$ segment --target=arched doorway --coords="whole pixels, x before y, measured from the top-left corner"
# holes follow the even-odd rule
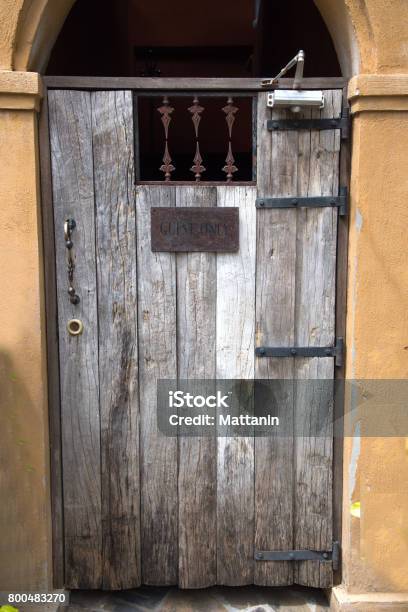
[[[169,435],[162,440],[155,386],[158,379],[308,379],[321,376],[330,386],[341,361],[342,311],[336,324],[337,228],[345,203],[345,148],[340,155],[340,142],[345,132],[343,79],[305,80],[302,88],[322,90],[325,106],[302,109],[295,123],[289,110],[268,107],[268,96],[255,75],[286,62],[285,45],[271,48],[264,35],[266,14],[261,7],[255,25],[249,13],[241,28],[242,37],[221,46],[208,26],[201,45],[176,44],[178,33],[165,44],[139,44],[133,35],[113,41],[111,56],[94,53],[83,73],[98,72],[102,78],[47,76],[55,232],[64,227],[67,245],[56,244],[62,430],[65,584],[73,588],[127,588],[141,584],[178,584],[189,589],[223,583],[229,585],[257,584],[270,586],[297,583],[324,588],[334,583],[339,527],[333,519],[333,443],[331,431],[312,438],[316,453],[297,442],[292,430],[290,443],[247,434],[177,439]],[[153,249],[154,214],[169,214],[158,227],[181,228],[198,226],[191,215],[200,214],[199,228],[228,227],[214,221],[214,209],[232,208],[241,219],[233,248],[221,240],[221,248],[170,243]],[[87,27],[80,1],[67,21],[50,61],[48,72],[79,73],[83,54],[79,24]],[[284,383],[284,404],[295,417],[289,427],[314,419],[307,398],[300,405]],[[314,65],[339,70],[327,32],[325,55],[315,55]],[[67,63],[59,51],[76,30],[79,53]],[[123,56],[131,76],[104,78],[105,71],[121,73]],[[307,24],[325,33],[315,8]],[[332,404],[325,385],[325,417],[332,417]],[[275,327],[267,313],[272,309],[282,322]],[[314,474],[316,456],[321,475],[317,489]],[[155,31],[154,23],[144,33],[146,43]],[[126,267],[121,267],[119,255],[124,243]],[[231,339],[241,326],[245,331],[235,344]],[[291,81],[283,81],[278,87],[291,87]],[[115,15],[103,15],[112,24]],[[69,288],[66,292],[67,256]],[[185,143],[189,152],[184,164]]]
[[[331,0],[317,0],[317,4],[321,8],[335,40],[341,58],[343,50],[350,68],[343,73],[347,75],[358,74],[360,65],[362,73],[376,73],[387,72],[390,62],[384,63],[384,49],[387,49],[387,58],[393,57],[392,66],[402,74],[405,70],[405,64],[398,60],[397,46],[398,42],[394,27],[384,25],[392,23],[397,28],[403,22],[398,17],[399,5],[383,14],[380,3],[365,3],[336,2]],[[1,26],[4,35],[1,50],[2,66],[7,70],[24,71],[29,70],[42,72],[49,51],[60,29],[68,7],[73,4],[72,0],[63,0],[57,3],[35,0],[31,2],[16,2],[9,6],[7,14]],[[9,567],[19,567],[19,575],[23,574],[33,582],[32,576],[46,584],[49,561],[46,538],[41,536],[41,563],[37,563],[33,554],[32,568],[35,562],[35,572],[29,576],[24,563],[9,559]],[[19,503],[21,510],[29,508],[33,517],[45,516],[46,498],[33,499],[27,490]],[[46,413],[45,404],[36,400],[36,414],[42,415],[36,424],[39,442],[37,446],[42,453],[44,449]],[[382,154],[382,143],[364,139],[362,144],[356,140],[356,154],[362,148],[364,156],[371,158],[371,150]],[[29,194],[34,210],[37,200],[37,193],[24,173],[19,180]],[[17,218],[19,192],[13,190],[10,194],[8,209],[13,218]],[[360,581],[360,574],[355,565],[349,567],[349,576],[358,576],[353,584],[354,591],[369,588]],[[36,150],[35,136],[27,135],[28,130],[24,130],[24,149]],[[33,267],[28,273],[32,279],[37,279],[38,268],[37,253],[29,257]],[[367,183],[362,183],[362,191],[366,190],[366,185],[377,187],[379,178],[385,174],[377,173],[377,183],[366,178]],[[16,231],[5,224],[5,243]],[[20,543],[31,545],[31,540],[26,533],[21,533]],[[374,191],[370,193],[370,205],[372,211],[377,200]],[[358,39],[354,46],[356,50],[354,63],[351,42],[354,33]],[[17,72],[9,76],[17,83],[25,76]],[[376,27],[379,22],[387,29],[387,36],[382,36],[381,30]],[[38,309],[31,308],[32,318],[36,324],[38,316]],[[42,358],[39,350],[34,347],[33,352],[39,362]],[[36,223],[32,223],[32,235],[36,243]],[[386,575],[393,575],[387,571],[392,565],[388,554]],[[39,293],[33,280],[33,297]],[[355,185],[359,180],[358,169],[356,169]],[[359,301],[361,311],[367,302]],[[360,274],[365,274],[365,268],[359,266]],[[389,465],[385,456],[383,464],[388,469]],[[38,470],[41,478],[43,473],[41,465]],[[350,17],[350,24],[348,28],[346,17]],[[354,300],[350,311],[354,314]],[[8,277],[13,273],[10,265]],[[29,114],[24,112],[19,114],[25,117]],[[355,331],[350,329],[350,339]],[[21,579],[22,584],[27,584],[27,580]],[[361,54],[361,65],[358,55],[359,50]],[[9,300],[14,305],[13,295]],[[365,339],[361,345],[367,347]],[[393,184],[399,184],[397,178]],[[389,582],[382,590],[388,588]],[[359,226],[356,234],[360,234]],[[359,543],[357,538],[356,551]],[[20,557],[26,557],[23,552]]]

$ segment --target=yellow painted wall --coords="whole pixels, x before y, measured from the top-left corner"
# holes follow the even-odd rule
[[[408,55],[407,51],[408,37],[406,25],[408,21],[408,2],[404,0],[314,0],[327,24],[333,39],[342,67],[344,76],[351,76],[359,72],[365,74],[393,74],[406,73],[408,65]]]
[[[348,322],[350,335],[348,369],[348,376],[354,378],[408,378],[408,268],[407,245],[408,215],[407,145],[408,141],[408,112],[383,112],[370,111],[359,114],[354,120],[353,126],[352,211],[350,233]]]
[[[1,430],[0,455],[0,590],[29,586],[34,589],[47,586],[50,574],[50,560],[47,427],[46,380],[41,272],[41,233],[39,229],[37,143],[37,118],[35,110],[2,110],[0,114],[0,274],[1,281],[0,300],[0,412]]]
[[[352,107],[357,113],[353,122],[352,198],[349,249],[347,344],[347,377],[355,379],[408,379],[408,256],[407,239],[408,217],[408,183],[406,171],[408,159],[408,90],[406,78],[398,78],[384,81],[378,89],[378,80],[364,93],[373,94],[361,99],[358,95],[366,86],[364,78],[351,84]],[[344,581],[350,593],[408,591],[408,531],[407,527],[408,505],[408,452],[405,438],[363,438],[346,439],[344,469],[343,551],[345,564]],[[355,501],[361,502],[361,519],[350,515],[350,506]],[[385,107],[403,110],[384,111]],[[381,418],[388,419],[385,409]]]
[[[2,289],[0,293],[0,425],[2,433],[0,448],[0,478],[0,588],[38,588],[50,584],[51,555],[50,551],[47,417],[39,210],[35,108],[41,96],[36,76],[7,71],[41,70],[73,0],[0,0],[0,261]],[[347,324],[347,376],[356,378],[407,377],[408,367],[407,283],[408,279],[407,240],[408,81],[407,0],[315,0],[332,34],[345,75],[361,74],[349,87],[354,116]],[[400,610],[405,597],[394,593],[408,590],[407,543],[408,489],[407,453],[404,439],[346,439],[344,463],[344,523],[343,536],[344,592],[360,594],[381,590],[384,594],[354,609],[374,609],[375,601],[398,601],[394,608]],[[362,518],[350,517],[350,502],[361,501]]]

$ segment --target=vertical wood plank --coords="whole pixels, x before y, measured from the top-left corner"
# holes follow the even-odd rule
[[[268,300],[271,331],[266,342],[264,338],[266,320],[258,330],[257,344],[315,346],[331,345],[334,341],[335,278],[337,210],[327,209],[302,209],[298,211],[258,211],[258,226],[263,237],[258,233],[258,261],[262,267],[261,251],[268,225],[260,216],[281,221],[286,217],[289,234],[285,236],[281,225],[282,251],[291,261],[292,269],[287,261],[274,266],[274,275],[263,285],[274,289]],[[307,386],[302,382],[295,385],[292,399],[287,406],[289,415],[290,403],[294,401],[294,425],[297,431],[319,425],[323,427],[318,436],[309,435],[295,438],[291,445],[291,456],[285,456],[284,465],[294,471],[292,477],[294,514],[286,534],[287,546],[283,546],[279,534],[283,520],[277,513],[273,528],[275,536],[274,546],[261,546],[256,542],[257,549],[291,548],[290,539],[294,547],[327,550],[331,549],[332,510],[331,503],[332,471],[332,445],[330,387],[312,384]],[[286,133],[267,135],[263,132],[259,135],[260,143],[259,159],[269,152],[272,174],[268,175],[267,161],[263,161],[258,179],[258,195],[286,196],[333,195],[338,194],[339,133],[334,131],[320,132],[300,132],[291,137]],[[278,360],[259,360],[258,378],[333,379],[333,359],[282,359]],[[330,586],[333,577],[330,565],[311,562],[303,562],[295,565],[295,582],[318,587]],[[321,114],[325,117],[339,116],[341,108],[341,92],[326,92],[326,105]],[[269,585],[274,583],[286,564],[281,562],[276,569],[273,564],[261,564],[256,566],[275,574],[264,577]],[[263,113],[267,112],[264,103],[260,102],[258,128],[262,130]],[[262,282],[257,287],[257,312],[262,310],[258,297],[263,298]],[[279,297],[280,292],[292,286],[291,300]],[[270,458],[278,449],[280,440],[269,449]],[[273,441],[256,440],[256,449]],[[273,316],[273,301],[278,299],[277,316]],[[286,496],[280,491],[276,496],[282,503]],[[274,258],[277,250],[272,247],[269,255]],[[258,463],[256,454],[256,482],[258,482]],[[274,160],[278,155],[278,166],[273,170]],[[279,275],[281,270],[290,275],[286,278]],[[311,111],[304,111],[303,117],[311,116]],[[292,138],[292,146],[288,148],[288,138]],[[266,239],[273,241],[273,231]],[[283,327],[281,317],[286,317]],[[287,334],[278,333],[285,329]],[[257,265],[257,285],[259,271]],[[276,480],[271,486],[276,488]]]
[[[336,275],[336,336],[346,338],[346,315],[347,293],[349,214],[338,218],[337,254]],[[343,440],[339,435],[334,435],[333,442],[333,540],[341,543],[342,533],[343,479]],[[349,187],[350,181],[351,152],[350,150],[351,144],[350,140],[341,142],[339,167],[339,185]],[[338,423],[344,416],[344,406],[339,394],[335,396],[333,422]],[[343,384],[345,376],[346,353],[343,357],[343,366],[335,366],[335,374],[336,384]],[[342,570],[341,566],[333,573],[333,584],[340,584],[342,580]],[[348,103],[347,90],[345,86],[342,91],[342,108],[347,107]],[[347,352],[347,345],[343,349]]]
[[[53,187],[58,296],[59,334],[61,373],[62,438],[65,553],[65,583],[68,588],[100,588],[102,583],[101,488],[97,307],[93,173],[91,110],[91,94],[86,92],[49,91],[49,109]],[[77,225],[73,235],[75,264],[75,287],[82,300],[75,307],[69,300],[63,222],[69,217],[75,219]],[[80,318],[84,325],[83,334],[75,337],[69,336],[66,325],[71,318]]]
[[[156,388],[158,379],[177,379],[176,316],[176,255],[169,253],[152,253],[150,235],[150,210],[152,206],[175,206],[175,187],[149,186],[139,186],[136,191],[138,302],[139,344],[140,425],[141,481],[141,533],[142,583],[154,585],[165,585],[178,584],[178,494],[177,487],[178,451],[177,438],[166,437],[157,430],[157,393]]]
[[[52,536],[52,545],[53,555],[52,562],[53,588],[63,588],[65,582],[64,577],[64,545],[63,522],[62,469],[61,422],[61,398],[60,391],[58,327],[56,263],[54,235],[54,218],[52,190],[50,139],[47,90],[45,90],[40,114],[39,125],[40,171],[41,177],[42,231],[44,247],[44,270],[46,325],[48,399],[49,413],[51,508]]]
[[[216,583],[216,442],[215,437],[179,437],[179,476],[178,481],[179,503],[179,586],[183,588],[201,588],[210,586]],[[216,291],[216,253],[177,253],[177,283],[178,375],[179,379],[215,379]],[[209,207],[216,206],[216,187],[177,187],[176,196],[176,206],[186,207],[190,206]]]
[[[131,91],[92,92],[92,107],[96,220],[96,243],[98,290],[100,412],[101,424],[103,575],[103,589],[120,589],[137,587],[141,583],[140,560],[140,494],[139,471],[139,427],[137,325],[136,234],[135,216],[132,97]]]
[[[295,488],[295,547],[317,550],[332,550],[332,505],[333,437],[332,425],[333,415],[333,389],[329,381],[335,376],[333,359],[305,359],[296,359],[296,372],[297,386],[295,412],[296,430],[305,434],[295,438],[296,483]],[[335,341],[335,301],[337,226],[338,209],[311,209],[298,210],[297,240],[298,244],[296,311],[296,343],[300,346],[332,346]],[[338,129],[302,134],[299,144],[299,167],[298,196],[338,195],[340,136]],[[332,564],[307,561],[296,564],[296,583],[323,588],[332,586]],[[314,110],[312,116],[329,118],[339,116],[341,112],[342,91],[325,91],[325,106],[322,111]]]
[[[292,210],[257,210],[256,314],[256,346],[291,346],[294,340],[296,238],[296,213]],[[276,436],[255,438],[255,549],[260,550],[290,550],[293,544],[293,439]],[[296,193],[297,181],[298,132],[285,131],[272,133],[267,130],[266,123],[269,118],[286,118],[286,111],[266,109],[266,93],[261,93],[258,99],[258,196],[289,196]],[[255,562],[255,584],[270,586],[291,584],[293,580],[293,568],[291,562]],[[282,359],[256,358],[255,371],[256,379],[293,379],[294,369],[293,359]],[[288,430],[292,428],[293,396],[289,383],[275,389]]]
[[[255,207],[256,189],[252,187],[217,187],[217,206],[222,207],[239,206],[240,222],[240,248],[238,253],[218,253],[217,258],[217,379],[254,379],[255,298],[256,228],[256,211]],[[232,586],[252,584],[254,578],[254,437],[234,437],[218,437],[217,464],[217,583]]]

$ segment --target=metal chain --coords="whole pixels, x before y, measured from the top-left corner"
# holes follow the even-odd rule
[[[70,298],[70,302],[75,305],[76,305],[81,301],[75,290],[74,286],[74,275],[75,265],[73,255],[73,248],[72,233],[76,226],[75,220],[68,218],[64,223],[64,232],[65,244],[67,251],[67,263],[68,285],[68,294]]]

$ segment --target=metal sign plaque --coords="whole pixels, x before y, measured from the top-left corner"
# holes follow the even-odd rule
[[[188,207],[152,207],[151,212],[151,249],[155,252],[161,251],[172,252],[236,252],[239,248],[239,209],[235,207],[212,208]]]

